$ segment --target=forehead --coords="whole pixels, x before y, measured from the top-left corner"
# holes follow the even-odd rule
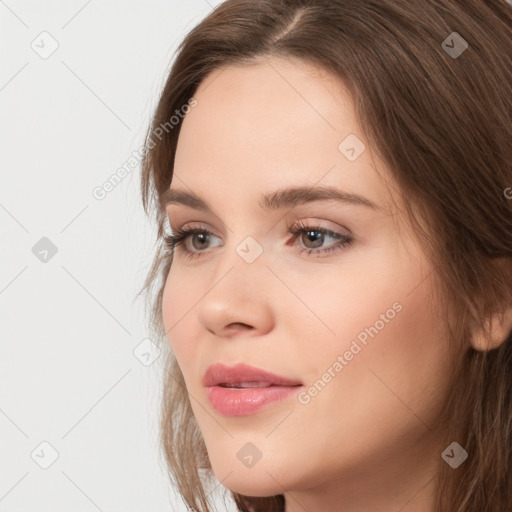
[[[175,173],[185,186],[204,196],[214,197],[221,184],[223,198],[228,193],[245,196],[252,191],[259,196],[262,192],[292,185],[328,185],[375,198],[380,205],[389,192],[383,189],[391,179],[381,162],[376,161],[362,132],[355,114],[351,97],[342,83],[327,72],[297,60],[287,60],[273,58],[242,66],[230,66],[218,69],[205,78],[194,95],[198,105],[188,113],[181,128],[175,159]],[[347,146],[353,146],[360,155],[354,160],[347,157]]]

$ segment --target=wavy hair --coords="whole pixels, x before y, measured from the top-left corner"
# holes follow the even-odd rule
[[[303,60],[331,73],[345,84],[351,95],[363,133],[390,170],[405,203],[405,212],[441,283],[438,292],[451,314],[439,319],[449,326],[451,348],[464,351],[460,365],[454,368],[445,412],[446,442],[461,438],[470,457],[455,471],[441,460],[436,487],[436,512],[502,512],[512,509],[512,335],[492,350],[471,349],[468,339],[475,325],[486,331],[491,316],[512,306],[512,34],[512,9],[507,0],[226,0],[191,30],[180,44],[146,135],[141,178],[143,207],[157,225],[156,254],[141,292],[147,295],[151,332],[166,351],[161,416],[161,444],[170,478],[190,510],[211,511],[206,487],[214,480],[203,439],[193,414],[183,376],[165,338],[162,316],[163,287],[173,259],[162,243],[166,214],[159,198],[171,183],[181,118],[174,115],[190,102],[201,81],[212,71],[231,65],[249,65],[271,56]],[[240,512],[284,512],[284,496],[251,497],[230,493]],[[445,50],[455,31],[468,43],[468,48],[458,57]]]

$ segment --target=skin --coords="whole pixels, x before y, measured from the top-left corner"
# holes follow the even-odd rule
[[[194,236],[181,243],[201,255],[190,260],[178,245],[164,289],[163,316],[169,342],[183,372],[192,408],[203,436],[215,476],[228,489],[250,496],[286,495],[286,512],[432,512],[435,477],[442,463],[440,433],[432,428],[443,407],[452,363],[447,336],[431,299],[435,284],[432,269],[399,208],[401,199],[390,170],[374,156],[356,118],[351,100],[343,86],[327,73],[298,61],[273,58],[242,67],[232,66],[216,71],[203,82],[194,96],[199,104],[184,118],[177,149],[172,190],[191,190],[209,203],[215,212],[214,216],[177,203],[166,206],[172,230],[195,224],[215,234],[208,243]],[[344,367],[306,405],[293,397],[247,417],[226,417],[213,410],[201,381],[208,366],[219,361],[231,366],[241,361],[302,382],[306,391],[346,352],[362,330],[373,325],[397,302],[402,309],[378,331]],[[322,200],[276,211],[263,211],[257,202],[262,194],[293,185],[326,185],[362,195],[376,204],[379,209]],[[287,231],[298,221],[354,236],[354,245],[318,256],[299,252],[304,248],[318,250],[331,247],[338,242],[326,234],[317,244],[305,234],[294,236]],[[366,150],[351,163],[337,146],[352,132],[366,144]],[[235,248],[249,235],[261,245],[263,253],[250,265],[240,257]],[[263,455],[250,469],[238,459],[237,452],[250,441]]]

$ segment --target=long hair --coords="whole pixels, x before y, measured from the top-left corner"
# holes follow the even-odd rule
[[[512,509],[512,335],[492,351],[469,349],[469,337],[474,326],[485,330],[492,314],[501,313],[512,304],[512,8],[505,0],[226,0],[191,30],[180,44],[146,136],[141,178],[143,207],[158,225],[156,255],[142,290],[149,299],[150,328],[166,352],[161,418],[161,443],[170,478],[190,509],[210,512],[206,487],[214,480],[204,441],[194,418],[183,376],[166,342],[162,318],[163,287],[173,259],[161,243],[166,216],[159,197],[171,184],[182,113],[190,107],[198,86],[210,72],[231,65],[249,64],[271,56],[298,59],[328,71],[344,83],[351,95],[364,135],[391,171],[400,193],[406,198],[405,212],[440,281],[439,296],[451,314],[439,319],[449,325],[451,348],[465,353],[462,362],[454,369],[444,417],[448,441],[461,438],[470,457],[455,471],[440,459],[440,471],[436,486],[436,512],[502,512]],[[239,511],[268,512],[284,510],[284,496],[250,497],[231,492]]]

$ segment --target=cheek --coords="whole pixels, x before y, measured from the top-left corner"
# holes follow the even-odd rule
[[[288,444],[290,438],[298,437],[300,446],[310,445],[301,456],[311,465],[320,464],[326,472],[369,464],[386,466],[400,450],[415,452],[422,444],[418,442],[435,426],[435,421],[442,412],[449,373],[448,343],[426,306],[426,295],[420,288],[408,296],[409,288],[405,294],[395,293],[380,297],[386,300],[365,301],[363,310],[351,306],[343,309],[334,325],[338,336],[330,338],[310,336],[309,343],[302,346],[296,363],[307,369],[304,374],[307,394],[302,396],[294,414],[273,433],[275,446]],[[388,322],[378,323],[380,313],[384,314],[397,298],[402,306]],[[361,333],[367,333],[366,344],[356,337]],[[296,459],[297,466],[304,463]]]
[[[403,300],[403,309],[394,323],[390,324],[390,330],[383,339],[381,344],[377,343],[374,353],[372,365],[385,383],[389,383],[389,387],[396,390],[397,396],[402,396],[404,401],[411,410],[423,415],[425,420],[434,421],[435,416],[439,413],[445,396],[448,390],[447,386],[453,361],[450,352],[450,342],[447,330],[443,328],[440,317],[430,308],[427,285],[423,289],[419,288]]]
[[[327,430],[332,429],[331,435],[339,435],[340,425],[348,436],[366,437],[369,444],[381,442],[384,450],[385,440],[383,434],[393,432],[398,436],[416,435],[434,422],[440,413],[447,390],[450,364],[448,338],[428,305],[428,286],[426,283],[410,293],[410,287],[404,286],[402,292],[382,293],[379,299],[369,298],[364,302],[365,307],[358,310],[352,306],[340,313],[336,325],[337,337],[319,349],[318,343],[308,355],[317,371],[311,373],[310,384],[318,380],[330,367],[336,376],[318,394],[315,407],[319,407],[318,415],[332,418]]]
[[[353,340],[357,340],[362,348],[368,347],[377,330],[379,339],[400,316],[404,316],[403,305],[406,295],[413,286],[389,262],[396,260],[396,255],[377,251],[372,255],[368,250],[368,254],[346,259],[341,264],[323,269],[314,273],[306,272],[289,279],[294,285],[294,290],[306,304],[300,304],[293,295],[287,298],[279,304],[288,304],[287,311],[294,313],[287,316],[288,325],[294,325],[297,341],[305,361],[322,361],[322,365],[329,361],[334,362],[337,356],[351,349]]]
[[[387,423],[388,430],[406,428],[401,422],[407,423],[411,420],[421,426],[414,414],[432,422],[439,413],[446,393],[451,364],[448,334],[444,329],[436,312],[432,310],[430,298],[434,282],[432,278],[422,279],[429,272],[425,266],[422,270],[415,261],[389,254],[362,267],[372,271],[348,272],[346,268],[338,277],[332,272],[329,281],[315,281],[317,291],[308,295],[310,306],[330,329],[330,333],[312,314],[298,320],[296,335],[304,341],[300,346],[302,362],[308,361],[305,374],[307,384],[316,388],[317,397],[312,397],[313,407],[321,409],[318,414],[333,418],[332,425],[335,432],[342,424],[355,435],[362,424],[370,431]]]

